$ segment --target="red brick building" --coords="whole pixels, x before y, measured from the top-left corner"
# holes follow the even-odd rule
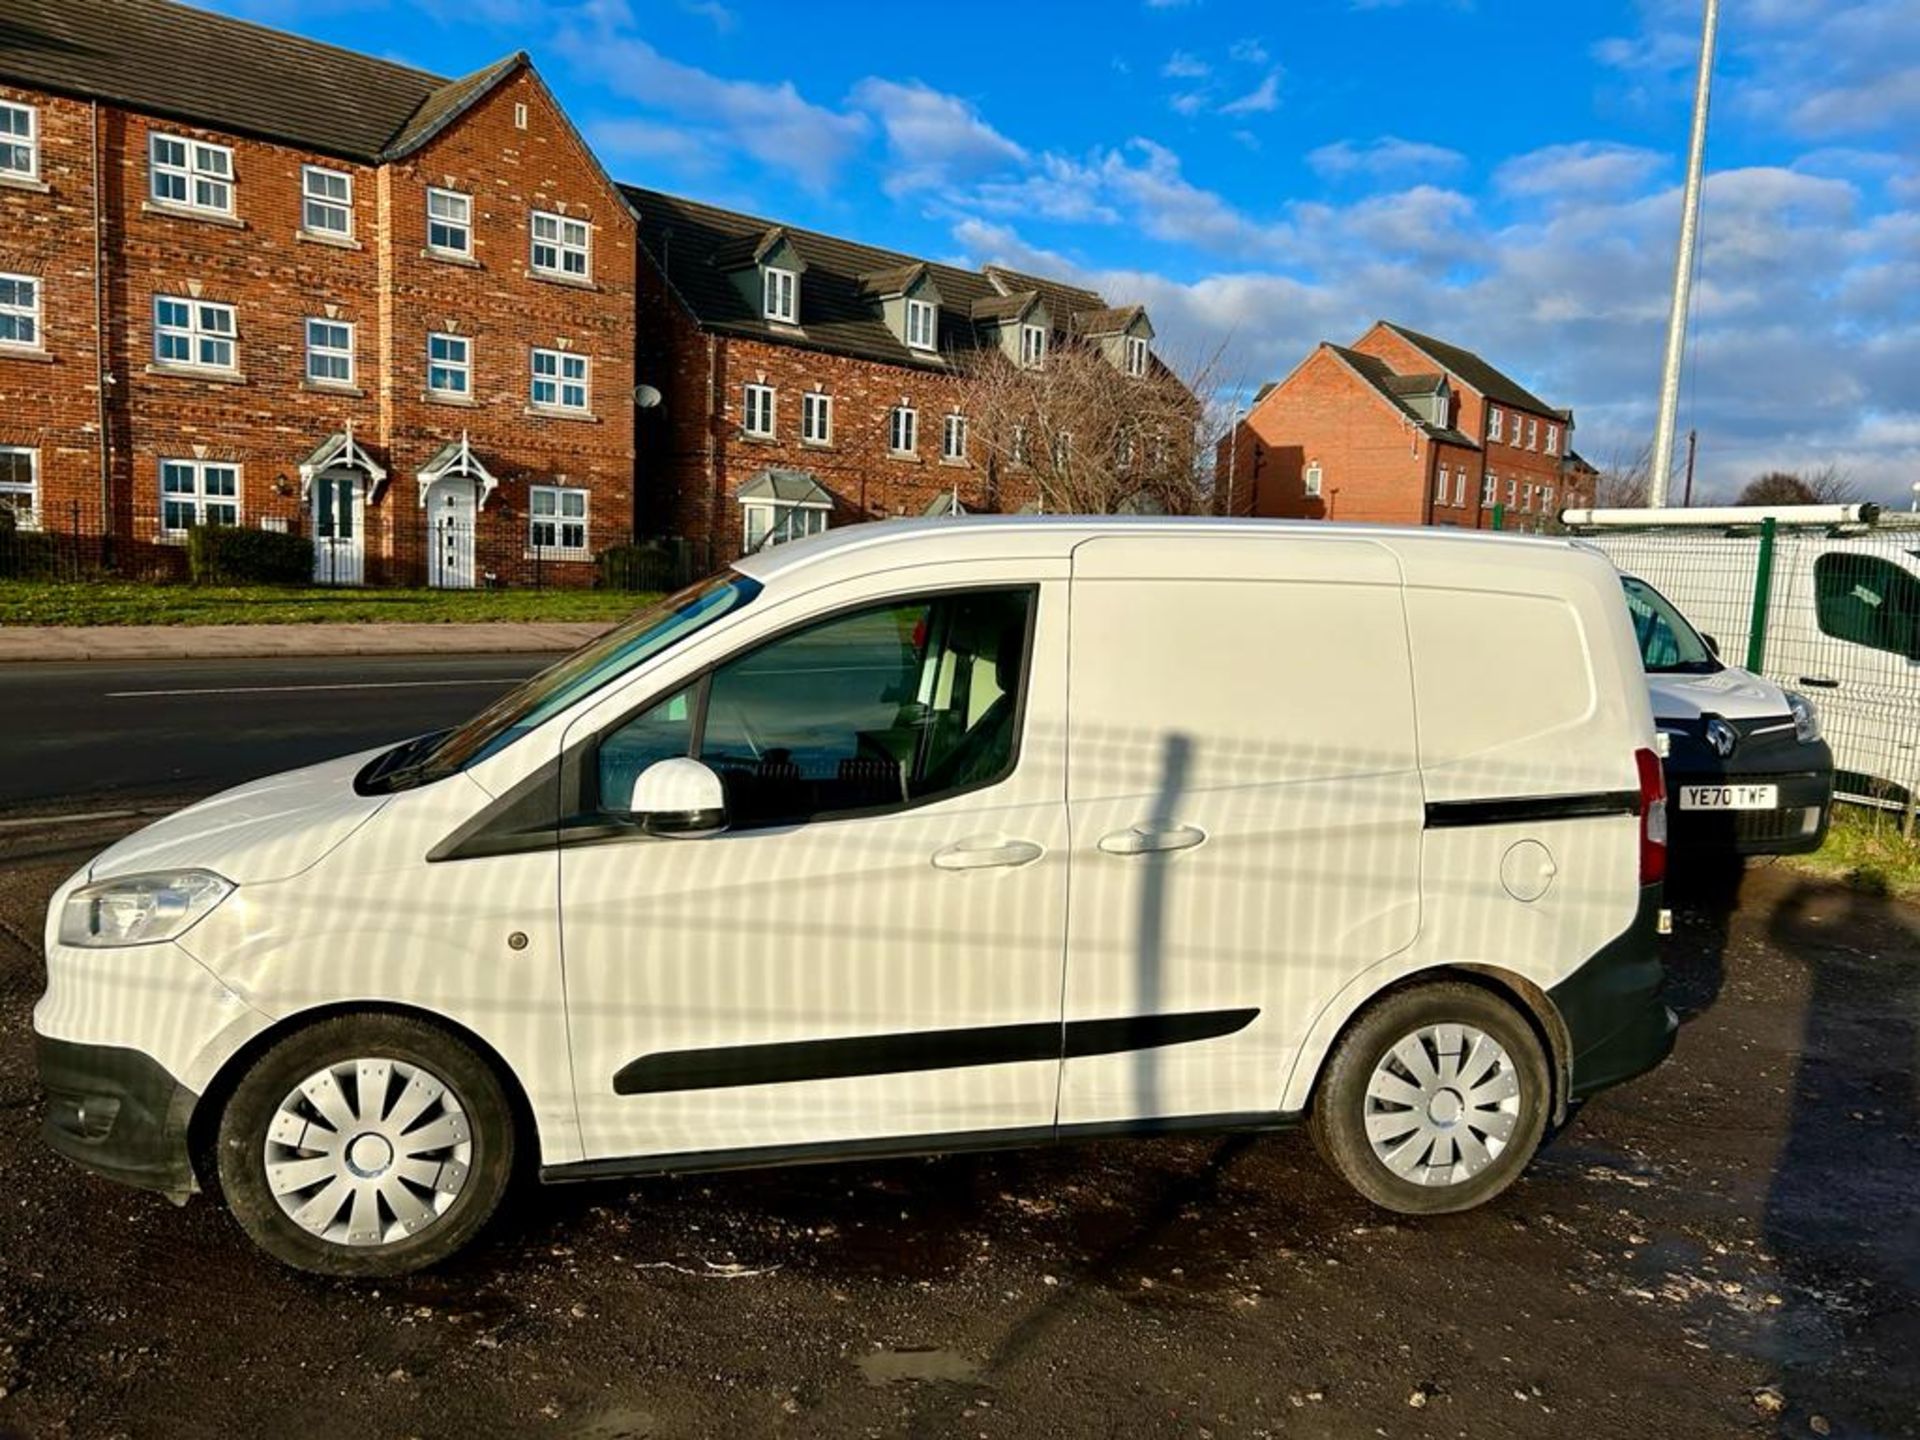
[[[521,579],[537,565],[547,579],[589,579],[592,553],[633,533],[636,218],[522,53],[455,81],[159,0],[9,0],[0,63],[0,498],[25,525],[109,537],[130,569],[173,570],[186,526],[214,521],[292,530],[315,537],[320,578],[464,585]]]
[[[853,521],[936,513],[1016,511],[1035,502],[1022,470],[988,463],[963,411],[958,375],[972,353],[997,345],[1015,363],[1044,364],[1047,353],[1069,343],[1094,346],[1124,375],[1144,375],[1151,363],[1152,326],[1140,306],[1114,308],[1095,292],[1001,269],[964,270],[630,186],[626,196],[641,217],[638,379],[662,391],[662,403],[640,412],[642,527],[647,533],[688,538],[698,558],[720,564],[755,546]]]
[[[1236,514],[1491,528],[1497,515],[1503,528],[1533,530],[1550,522],[1560,509],[1589,501],[1593,474],[1572,452],[1573,412],[1549,405],[1473,352],[1382,320],[1347,348],[1324,342],[1284,379],[1263,387],[1230,442],[1222,447],[1220,491]]]

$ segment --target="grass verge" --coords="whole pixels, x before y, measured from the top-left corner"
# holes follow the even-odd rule
[[[657,597],[649,594],[573,589],[473,591],[425,589],[340,589],[264,586],[0,581],[0,626],[99,626],[407,622],[424,623],[612,621],[622,619]]]
[[[1854,888],[1876,895],[1920,899],[1920,833],[1913,840],[1902,836],[1900,813],[1855,805],[1839,805],[1835,808],[1826,840],[1819,851],[1804,856],[1782,857],[1780,863],[1821,875],[1838,878]]]

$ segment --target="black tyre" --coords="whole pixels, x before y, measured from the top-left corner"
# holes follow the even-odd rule
[[[467,1245],[493,1216],[512,1179],[515,1156],[514,1114],[498,1076],[486,1061],[444,1029],[410,1017],[367,1013],[330,1018],[290,1035],[255,1061],[235,1087],[221,1114],[216,1147],[219,1182],[230,1212],[259,1247],[289,1266],[324,1275],[382,1277],[409,1273],[437,1263]]]
[[[1523,1171],[1540,1144],[1552,1104],[1548,1061],[1530,1024],[1513,1006],[1478,986],[1459,982],[1436,982],[1396,992],[1368,1009],[1343,1034],[1326,1061],[1318,1083],[1309,1122],[1314,1144],[1334,1170],[1373,1204],[1405,1214],[1440,1214],[1470,1209],[1498,1195]]]

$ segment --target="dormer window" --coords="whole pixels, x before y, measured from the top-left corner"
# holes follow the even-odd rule
[[[1047,333],[1045,328],[1038,325],[1027,324],[1021,326],[1020,341],[1020,362],[1023,368],[1038,369],[1044,367],[1047,345]]]
[[[922,350],[932,350],[936,348],[937,334],[937,307],[930,302],[910,299],[906,303],[906,340],[910,348]]]
[[[1125,369],[1128,375],[1136,378],[1145,376],[1148,368],[1149,342],[1143,337],[1127,337],[1125,349],[1126,363]]]
[[[763,316],[770,320],[790,324],[797,324],[798,274],[792,270],[768,266],[763,268]]]

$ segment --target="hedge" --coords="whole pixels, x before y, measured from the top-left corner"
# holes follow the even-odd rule
[[[309,585],[314,575],[314,551],[311,539],[283,532],[228,526],[193,526],[186,532],[189,573],[194,582],[254,582]]]

